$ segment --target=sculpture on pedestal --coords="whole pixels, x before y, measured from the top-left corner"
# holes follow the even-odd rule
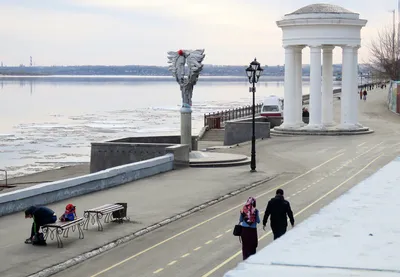
[[[197,50],[184,50],[174,51],[168,52],[168,63],[170,63],[169,70],[175,78],[180,87],[182,94],[182,107],[190,108],[192,103],[192,95],[194,86],[197,82],[199,75],[203,68],[202,62],[205,56],[204,49],[199,49]],[[184,74],[187,73],[187,76]]]
[[[191,150],[191,112],[193,89],[197,82],[199,75],[203,68],[202,62],[205,56],[204,49],[198,49],[196,50],[186,50],[172,51],[168,52],[168,56],[169,70],[178,83],[179,84],[182,96],[181,119],[181,144],[188,144]]]

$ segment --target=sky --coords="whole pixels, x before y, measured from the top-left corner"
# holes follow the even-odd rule
[[[397,9],[397,0],[366,0],[340,0],[322,1],[300,0],[124,0],[0,0],[0,61],[7,66],[23,64],[28,65],[30,55],[35,65],[167,65],[167,52],[182,49],[206,49],[206,57],[203,63],[223,65],[246,65],[256,57],[262,65],[284,65],[284,50],[282,46],[282,31],[276,25],[276,21],[281,19],[284,15],[307,5],[317,3],[326,3],[338,5],[360,14],[361,18],[368,20],[368,24],[362,31],[362,45],[359,62],[368,62],[368,46],[379,30],[393,23],[390,10]],[[341,50],[337,47],[334,51],[334,63],[341,63]],[[304,49],[303,54],[303,63],[309,63],[309,49]]]

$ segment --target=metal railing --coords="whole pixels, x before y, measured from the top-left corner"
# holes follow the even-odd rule
[[[211,129],[217,129],[222,128],[223,124],[227,121],[243,118],[248,117],[252,115],[252,107],[250,104],[249,106],[245,106],[233,109],[226,110],[210,113],[204,114],[204,126],[208,126]],[[262,104],[256,104],[255,109],[256,114],[262,113],[261,112]]]
[[[5,176],[5,180],[4,178],[5,184],[4,185],[0,184],[0,187],[8,187],[8,178],[7,171],[2,169],[0,169],[1,172],[4,172]]]

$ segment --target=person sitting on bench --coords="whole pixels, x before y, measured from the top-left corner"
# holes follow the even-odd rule
[[[41,226],[48,224],[54,223],[57,221],[57,217],[54,211],[46,207],[40,207],[32,206],[25,210],[25,218],[33,218],[33,221],[31,231],[31,236],[24,242],[28,244],[41,245],[47,245],[43,237],[43,234],[39,232]]]
[[[76,219],[76,207],[74,205],[70,204],[68,204],[65,209],[65,211],[63,215],[59,219],[61,222],[72,221]]]

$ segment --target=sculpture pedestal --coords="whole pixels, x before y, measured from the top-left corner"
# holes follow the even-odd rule
[[[180,111],[181,113],[181,144],[185,144],[189,145],[189,151],[193,150],[192,149],[192,123],[191,125],[192,119],[192,109],[190,108],[182,107]]]

